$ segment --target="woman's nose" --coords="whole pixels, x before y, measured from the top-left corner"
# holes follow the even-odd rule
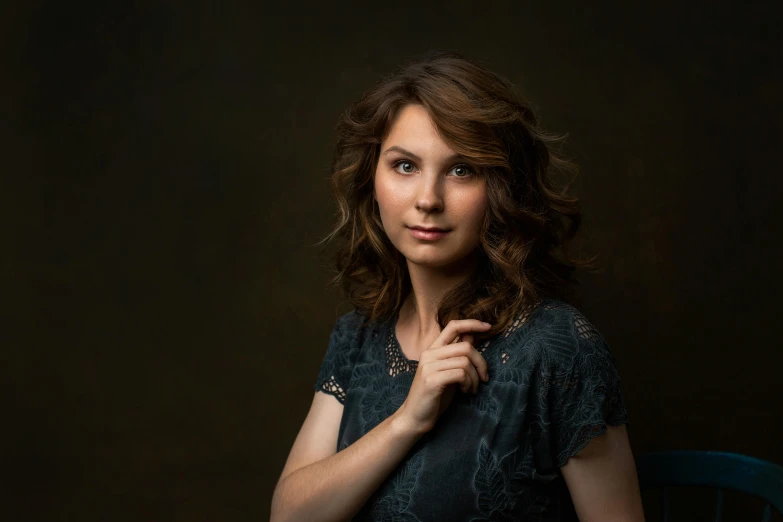
[[[443,209],[443,189],[438,180],[429,178],[426,176],[422,176],[418,189],[416,200],[416,207],[418,210],[431,212]]]

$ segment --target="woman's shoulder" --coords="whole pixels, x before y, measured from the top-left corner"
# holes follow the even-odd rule
[[[332,336],[361,345],[368,339],[377,337],[384,323],[381,319],[371,320],[368,315],[354,308],[337,317],[333,327]]]
[[[524,322],[510,333],[504,343],[504,347],[507,352],[522,351],[526,352],[526,359],[534,358],[556,365],[571,365],[577,357],[593,354],[611,355],[601,334],[589,319],[575,306],[559,299],[547,298],[541,300],[528,312]]]
[[[339,333],[346,331],[353,331],[363,327],[363,323],[365,322],[365,316],[355,309],[352,309],[338,316],[334,323],[334,330]]]
[[[501,334],[501,339],[507,339],[512,343],[526,340],[528,337],[539,338],[543,336],[567,336],[573,332],[577,324],[583,321],[578,317],[582,315],[576,307],[564,301],[553,298],[542,298],[535,303],[524,307]]]

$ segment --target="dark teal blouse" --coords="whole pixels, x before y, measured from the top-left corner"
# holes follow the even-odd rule
[[[478,394],[457,392],[434,428],[418,441],[352,520],[357,521],[552,521],[577,520],[560,468],[595,436],[606,432],[606,425],[628,424],[619,377],[611,351],[597,329],[574,307],[558,300],[543,299],[523,312],[509,328],[477,347],[488,363],[489,383],[481,382]],[[396,315],[388,320],[370,322],[353,310],[336,320],[314,389],[333,395],[345,406],[339,430],[337,452],[345,449],[397,410],[406,398],[417,369],[417,362],[406,359],[395,336]]]

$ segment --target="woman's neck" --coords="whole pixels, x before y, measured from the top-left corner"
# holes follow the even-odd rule
[[[468,257],[458,266],[453,266],[446,268],[434,268],[408,263],[408,270],[411,283],[411,290],[405,299],[400,309],[399,320],[409,326],[413,335],[419,339],[430,339],[436,337],[441,330],[437,320],[438,305],[446,294],[453,288],[468,278],[476,267],[476,262],[475,258]]]

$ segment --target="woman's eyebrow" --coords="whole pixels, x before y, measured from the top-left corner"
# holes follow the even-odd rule
[[[415,160],[421,162],[421,158],[417,155],[399,146],[394,145],[385,150],[382,155],[384,155],[390,152],[399,152],[409,156]],[[464,160],[465,159],[462,155],[458,154],[454,154],[446,159],[445,162],[449,162],[460,159]]]

